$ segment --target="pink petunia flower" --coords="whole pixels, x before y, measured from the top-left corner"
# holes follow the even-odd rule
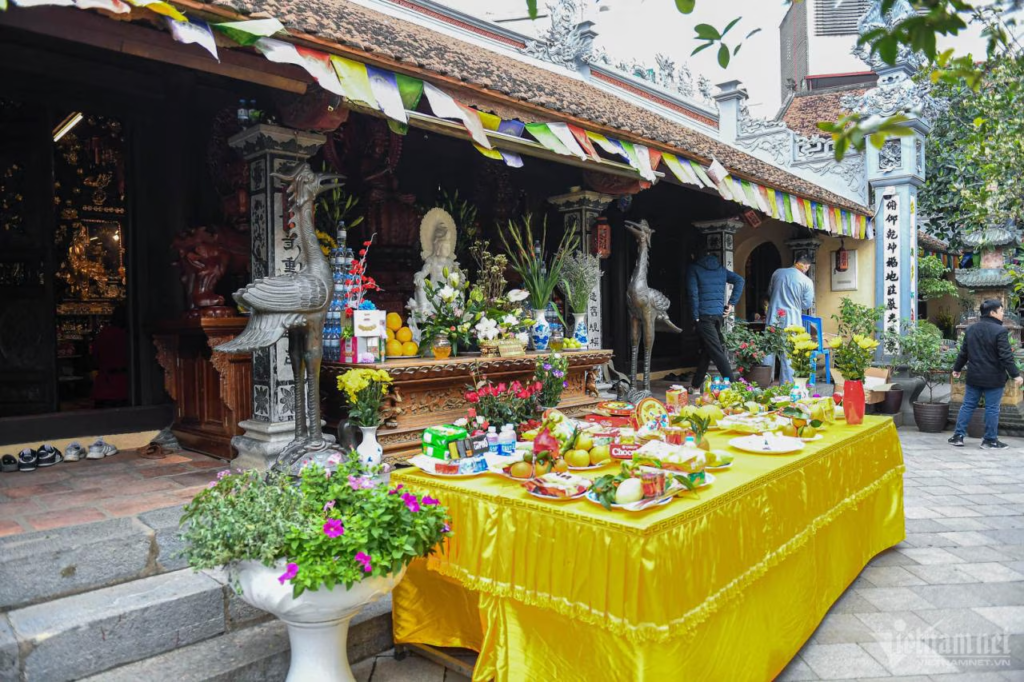
[[[444,523],[442,527],[441,532],[446,534],[451,532],[451,528],[448,522]]]
[[[228,469],[218,472],[217,477],[218,480],[222,479],[227,476],[230,475],[230,471],[231,470]]]
[[[404,486],[403,484],[399,484],[394,488],[389,491],[389,495],[394,495],[398,493]]]
[[[353,490],[368,489],[372,489],[376,485],[372,479],[366,476],[356,476],[350,475],[348,479],[349,485]]]
[[[414,494],[410,493],[407,493],[402,496],[403,503],[404,502],[409,510],[414,513],[420,511],[420,506],[419,502]]]
[[[439,500],[433,498],[429,496],[425,496],[422,501],[423,504],[429,506],[435,506],[440,504]]]
[[[356,561],[362,564],[364,572],[368,573],[372,571],[371,557],[363,552],[358,552],[355,556]]]
[[[336,538],[343,534],[344,534],[344,528],[342,522],[337,519],[328,519],[323,526],[323,533],[330,538]]]
[[[278,578],[279,583],[283,585],[287,581],[292,580],[297,574],[298,568],[297,564],[293,563],[288,563],[285,572],[280,576]]]
[[[217,485],[217,481],[210,481],[207,486],[208,490],[216,487]]]
[[[341,458],[340,454],[335,453],[335,454],[330,455],[326,461],[327,465],[336,465],[341,462]]]

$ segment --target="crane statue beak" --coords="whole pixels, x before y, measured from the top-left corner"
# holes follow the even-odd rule
[[[634,223],[626,222],[625,224],[626,228],[638,238],[642,237],[642,233]]]

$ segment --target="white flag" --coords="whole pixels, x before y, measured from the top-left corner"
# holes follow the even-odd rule
[[[589,158],[585,151],[580,146],[566,123],[551,122],[547,124],[549,129],[568,150],[571,154],[583,160],[588,160]]]
[[[638,161],[639,168],[637,169],[642,178],[650,182],[655,182],[657,178],[651,166],[650,150],[644,145],[636,144],[635,149]]]
[[[429,83],[424,82],[424,91],[434,115],[441,118],[457,119],[461,120],[475,142],[488,149],[492,148],[484,130],[481,120],[475,111],[457,102],[450,96]]]
[[[728,200],[734,200],[733,194],[725,181],[729,176],[727,169],[716,159],[713,159],[707,173],[716,186],[721,196]]]
[[[402,123],[408,123],[408,119],[398,86],[395,74],[366,65],[370,86],[379,108],[386,116]]]
[[[329,54],[304,49],[300,52],[299,48],[292,44],[284,41],[264,37],[256,41],[254,47],[270,61],[277,63],[290,64],[303,68],[307,73],[313,77],[322,88],[334,94],[341,96],[345,94],[341,87],[334,69],[330,66]]]
[[[80,9],[101,9],[112,13],[119,14],[129,13],[132,9],[129,5],[121,0],[75,0],[75,6]]]
[[[214,36],[208,24],[201,20],[193,18],[189,21],[181,22],[168,17],[164,18],[175,41],[185,44],[197,44],[205,49],[219,62],[219,57]]]

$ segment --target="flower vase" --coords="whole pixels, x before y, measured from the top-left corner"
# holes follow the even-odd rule
[[[383,450],[376,438],[378,426],[359,426],[362,436],[362,441],[356,448],[361,463],[370,467],[378,467],[381,463]]]
[[[585,349],[589,342],[589,331],[587,321],[587,312],[573,313],[574,325],[573,337],[575,341],[579,342]]]
[[[803,399],[809,397],[810,394],[808,388],[809,377],[794,377],[793,381],[795,385],[796,392],[799,393],[799,399]]]
[[[843,388],[843,410],[847,424],[855,425],[863,423],[865,411],[865,396],[863,382],[859,381],[845,380]]]
[[[316,590],[307,590],[297,598],[293,597],[293,587],[288,581],[280,582],[278,577],[285,572],[285,562],[281,561],[273,567],[267,567],[256,561],[244,561],[231,570],[242,590],[241,597],[249,605],[272,614],[286,624],[290,642],[290,664],[286,682],[307,682],[311,680],[329,680],[333,682],[355,682],[347,657],[347,638],[350,621],[366,606],[387,595],[404,576],[404,569],[397,574],[367,577],[346,589],[342,583],[332,589],[322,586]]]
[[[547,351],[549,346],[551,331],[551,327],[546,318],[546,309],[535,309],[534,312],[535,321],[531,329],[531,339],[534,351]]]

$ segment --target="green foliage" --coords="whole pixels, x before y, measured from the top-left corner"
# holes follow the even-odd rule
[[[353,195],[348,193],[341,187],[336,187],[318,196],[315,221],[317,225],[317,229],[330,235],[334,235],[339,222],[345,221],[347,229],[351,229],[361,224],[365,216],[355,214],[360,200]]]
[[[917,273],[918,279],[917,286],[919,299],[929,300],[946,296],[956,296],[958,292],[957,288],[947,277],[949,271],[938,256],[931,255],[917,258]]]
[[[183,537],[187,546],[183,552],[191,567],[197,570],[227,566],[252,559],[270,567],[282,559],[296,565],[296,575],[290,579],[296,598],[304,591],[344,584],[347,588],[366,577],[397,572],[414,558],[430,554],[449,531],[447,510],[428,497],[388,488],[370,477],[370,472],[353,452],[348,458],[337,457],[337,470],[332,473],[314,464],[303,469],[298,485],[289,477],[274,473],[264,476],[252,471],[222,475],[213,487],[201,492],[185,508]],[[366,562],[356,559],[357,554],[365,555]]]
[[[510,220],[507,227],[500,230],[500,235],[512,267],[522,278],[524,287],[529,293],[529,299],[534,310],[544,309],[551,299],[552,294],[561,277],[564,262],[569,253],[573,252],[579,244],[578,228],[564,230],[558,247],[548,266],[546,256],[547,222],[545,217],[542,230],[537,241],[532,230],[532,215],[526,214],[520,221]],[[534,252],[534,243],[539,243],[540,251],[539,255]]]
[[[743,42],[737,43],[732,49],[723,41],[726,35],[743,17],[737,17],[729,22],[721,31],[708,24],[699,24],[694,27],[697,40],[705,42],[693,50],[691,56],[717,44],[718,48],[717,60],[721,68],[727,68],[733,55],[738,54]],[[744,40],[748,39],[760,31],[760,27],[748,32]],[[690,5],[691,11],[694,4],[691,0]]]
[[[840,304],[839,314],[832,314],[832,319],[836,321],[838,334],[844,337],[851,337],[855,335],[870,336],[876,331],[884,313],[883,306],[871,307],[855,303],[849,297],[844,297]]]
[[[1024,265],[1015,263],[1012,263],[1006,266],[1006,272],[1011,276],[1010,293],[1010,310],[1016,310],[1020,308],[1024,297]]]
[[[541,406],[553,407],[558,405],[567,379],[568,367],[568,359],[559,353],[555,353],[550,356],[538,358],[535,368],[534,380],[540,384],[537,400]]]
[[[733,328],[725,332],[725,346],[732,354],[736,364],[737,371],[743,373],[763,364],[764,359],[770,351],[766,349],[769,344],[769,334],[765,332],[755,332],[745,323],[737,321]]]
[[[438,205],[451,215],[456,225],[456,241],[455,252],[458,260],[465,261],[465,256],[469,253],[471,246],[478,240],[480,229],[477,223],[477,210],[476,206],[460,196],[457,189],[453,194],[442,188],[439,194]]]
[[[424,289],[429,311],[422,320],[418,319],[422,324],[421,343],[426,347],[438,336],[444,336],[453,344],[461,344],[464,348],[468,346],[472,335],[471,331],[473,326],[483,315],[478,305],[481,301],[471,302],[468,298],[470,294],[468,278],[460,272],[449,272],[446,267],[443,272],[445,280],[438,284],[428,278],[424,280]]]
[[[1024,117],[1020,113],[1024,108],[1024,57],[997,57],[984,64],[986,76],[982,86],[975,90],[964,80],[938,83],[933,93],[948,99],[949,107],[935,122],[928,139],[928,177],[920,195],[920,212],[929,218],[930,232],[957,246],[963,234],[1024,215]]]
[[[269,566],[284,555],[285,539],[290,530],[301,521],[301,494],[283,475],[274,473],[263,476],[253,470],[220,476],[215,485],[198,493],[185,508],[181,520],[184,549],[181,553],[195,570],[212,569],[242,561],[253,560]]]
[[[386,370],[367,368],[354,368],[348,370],[337,378],[337,387],[342,391],[349,406],[349,417],[356,425],[366,427],[379,426],[381,422],[381,409],[393,380]]]
[[[929,402],[934,402],[933,390],[938,384],[948,381],[955,353],[944,350],[942,343],[942,334],[935,325],[923,320],[916,323],[905,321],[899,334],[890,331],[885,333],[886,348],[894,350],[896,364],[906,366],[911,375],[922,378],[928,390]]]
[[[567,256],[564,262],[560,287],[571,310],[575,313],[586,313],[591,292],[598,286],[602,274],[599,256],[576,251]]]

